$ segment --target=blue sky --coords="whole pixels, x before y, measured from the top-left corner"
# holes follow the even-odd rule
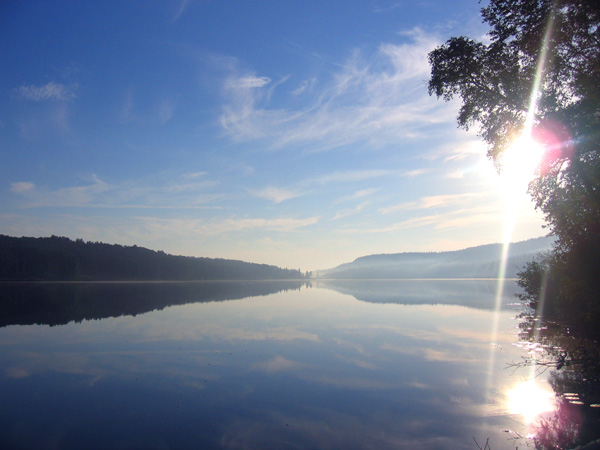
[[[441,1],[248,1],[150,0],[58,2],[4,2],[0,8],[0,58],[4,63],[0,76],[0,233],[17,236],[63,236],[145,247],[183,255],[231,258],[308,270],[327,268],[370,253],[449,250],[503,241],[506,204],[518,206],[518,219],[512,236],[515,241],[543,235],[542,219],[525,196],[507,197],[504,183],[485,156],[485,147],[475,132],[456,129],[457,103],[439,101],[427,95],[427,53],[453,35],[486,36],[477,0]]]

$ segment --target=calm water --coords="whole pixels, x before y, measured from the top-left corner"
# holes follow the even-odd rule
[[[482,446],[488,437],[494,450],[524,447],[524,442],[514,440],[508,430],[524,433],[523,417],[510,411],[507,392],[528,375],[506,369],[507,362],[520,359],[524,351],[515,345],[518,307],[513,296],[517,286],[509,281],[496,314],[496,281],[403,281],[333,282],[313,281],[310,285],[297,283],[229,283],[2,286],[0,322],[0,399],[0,448],[130,449],[137,448],[172,449],[189,448],[452,449],[475,449],[474,437]]]

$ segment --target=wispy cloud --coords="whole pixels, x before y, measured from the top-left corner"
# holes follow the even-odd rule
[[[365,207],[369,205],[369,201],[366,201],[361,203],[355,207],[351,209],[345,210],[339,212],[334,216],[332,220],[336,220],[360,213]]]
[[[303,80],[297,88],[291,91],[291,94],[295,96],[299,95],[306,92],[311,92],[313,89],[317,81],[317,77],[311,77],[313,78],[307,80]]]
[[[503,210],[493,207],[479,207],[481,208],[476,208],[454,211],[452,216],[448,215],[443,218],[436,226],[437,229],[452,229],[469,227],[474,225],[478,225],[498,223],[502,223],[505,214]]]
[[[198,171],[200,172],[195,172],[185,173],[181,176],[184,178],[191,179],[196,179],[204,176],[207,175],[207,172],[203,171]]]
[[[284,217],[271,219],[261,218],[244,218],[240,219],[234,218],[218,221],[206,227],[206,231],[210,232],[233,231],[239,231],[247,229],[261,229],[286,232],[292,231],[316,224],[320,218],[315,216],[301,219],[289,218]]]
[[[417,227],[421,227],[438,223],[442,217],[442,216],[438,214],[419,217],[413,217],[409,219],[399,222],[387,227],[371,229],[366,232],[372,233],[388,232]]]
[[[29,85],[23,85],[17,89],[17,93],[26,100],[35,101],[37,102],[51,100],[67,100],[75,97],[75,92],[76,86],[68,87],[62,84],[53,82],[49,82],[46,84],[41,86]]]
[[[232,77],[228,79],[225,83],[225,87],[228,89],[243,90],[263,87],[271,82],[271,79],[267,77],[259,77],[252,75],[247,75],[240,77]]]
[[[377,6],[374,7],[373,12],[377,14],[385,13],[395,9],[399,7],[405,6],[407,4],[404,2],[397,2],[385,7]]]
[[[467,203],[467,204],[472,200],[478,197],[481,197],[481,194],[473,193],[466,193],[464,194],[450,194],[444,195],[430,196],[424,197],[420,199],[419,209],[428,209],[432,208],[454,206]]]
[[[124,94],[121,108],[118,114],[119,120],[124,123],[135,123],[145,125],[154,125],[157,123],[163,125],[170,121],[175,113],[177,103],[172,97],[168,96],[158,99],[151,99],[153,106],[149,108],[145,107],[140,107],[139,103],[144,103],[143,95],[137,94],[134,88],[128,88]]]
[[[226,233],[259,230],[265,231],[286,232],[292,232],[315,224],[319,221],[319,217],[310,217],[298,219],[286,217],[274,218],[238,218],[234,217],[222,219],[223,218],[215,218],[210,220],[182,218],[167,219],[152,217],[137,217],[138,220],[145,222],[147,228],[159,232],[165,232],[168,230],[179,230],[191,236],[196,235],[202,236],[211,235],[221,235]]]
[[[175,108],[175,104],[171,98],[166,98],[158,105],[158,113],[161,124],[167,123],[173,116]]]
[[[379,209],[379,212],[383,214],[387,214],[400,211],[412,210],[416,208],[417,204],[417,202],[405,202],[403,203]]]
[[[30,182],[17,182],[11,183],[11,191],[18,195],[27,201],[23,206],[27,208],[44,207],[70,207],[83,206],[92,203],[97,196],[112,189],[112,187],[98,178],[94,175],[90,183],[84,185],[57,189],[53,190],[45,188],[41,188]]]
[[[453,121],[454,111],[448,114],[442,113],[449,106],[427,96],[425,81],[430,73],[426,54],[438,44],[438,40],[418,28],[402,34],[407,43],[398,45],[382,44],[374,55],[364,55],[357,50],[331,75],[328,82],[321,82],[319,90],[314,89],[316,83],[307,79],[288,94],[295,96],[307,92],[312,88],[312,95],[297,109],[283,108],[272,102],[266,90],[271,78],[254,74],[241,74],[235,73],[224,82],[224,90],[230,94],[221,114],[221,124],[230,136],[237,140],[266,139],[273,148],[283,148],[292,145],[310,145],[310,151],[319,151],[351,143],[366,142],[374,146],[386,143],[391,139],[411,139],[424,135],[423,127],[433,123],[440,123],[449,119]]]
[[[350,195],[346,196],[343,197],[338,200],[338,202],[343,202],[355,200],[364,198],[372,195],[378,191],[380,189],[374,188],[365,188],[367,189],[362,189],[357,191]]]
[[[190,0],[182,0],[180,3],[178,8],[176,12],[171,21],[171,24],[175,22],[183,15],[190,3]]]
[[[18,194],[24,194],[28,192],[31,192],[35,190],[35,184],[30,182],[13,182],[15,183],[11,183],[11,191]]]
[[[241,75],[235,74],[226,79],[224,83],[224,92],[230,103],[223,106],[223,113],[220,119],[222,127],[238,140],[251,139],[255,139],[263,136],[266,130],[256,126],[254,124],[258,117],[268,112],[258,110],[256,106],[262,97],[266,97],[268,93],[262,88],[271,82],[270,78],[266,77],[259,77],[253,74],[247,74]]]
[[[398,171],[379,169],[372,169],[370,170],[361,170],[339,171],[313,178],[308,179],[303,181],[302,184],[312,185],[317,184],[322,185],[330,183],[349,182],[363,181],[365,180],[398,174]]]
[[[453,207],[450,211],[437,213],[424,216],[414,216],[402,221],[386,226],[363,229],[346,229],[340,231],[351,232],[376,233],[384,233],[413,228],[430,226],[432,230],[459,229],[476,225],[487,224],[502,223],[504,216],[504,211],[501,204],[481,205],[476,204],[473,206],[467,205],[462,208],[457,208]],[[406,209],[424,209],[433,208],[444,198],[436,199],[432,201],[430,206],[422,207],[425,204],[411,203],[406,205]],[[462,197],[456,196],[454,202]]]
[[[289,190],[273,187],[267,187],[257,191],[252,191],[252,194],[257,197],[266,199],[274,203],[278,204],[284,201],[301,196],[301,193]]]
[[[164,176],[151,177],[151,179],[133,180],[117,184],[108,183],[100,179],[97,175],[93,175],[78,185],[58,188],[51,188],[44,186],[40,186],[28,181],[11,182],[11,190],[21,201],[20,208],[60,207],[67,208],[85,207],[100,208],[163,209],[195,209],[200,207],[206,210],[206,204],[219,198],[219,194],[206,192],[218,183],[203,177],[203,173],[192,173],[174,177]]]
[[[404,174],[404,176],[409,177],[416,177],[424,174],[428,172],[427,171],[426,169],[413,169],[415,170],[406,171]]]
[[[464,132],[464,130],[460,130],[460,133],[447,143],[437,146],[434,151],[426,153],[422,156],[429,161],[441,159],[445,162],[455,162],[475,158],[479,158],[486,153],[486,146],[471,128],[468,132]],[[449,122],[455,120],[448,117]]]
[[[424,209],[441,208],[454,208],[457,206],[463,206],[473,204],[473,201],[486,198],[485,197],[484,193],[465,193],[461,194],[448,194],[422,197],[417,201],[407,202],[379,209],[380,213],[385,214],[396,212]]]
[[[125,93],[123,104],[120,113],[120,117],[121,121],[126,122],[133,120],[133,108],[134,104],[133,93],[132,89],[128,89]]]

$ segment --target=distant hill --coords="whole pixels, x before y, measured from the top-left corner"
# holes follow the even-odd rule
[[[68,238],[55,236],[43,238],[23,237],[13,237],[0,235],[0,281],[143,281],[162,280],[171,281],[301,279],[303,274],[297,270],[284,269],[269,265],[250,263],[234,260],[176,256],[135,246],[114,245],[97,242],[85,242],[80,239],[74,241]]]
[[[350,263],[343,264],[334,268],[316,271],[316,277],[334,279],[399,279],[422,278],[493,278],[498,277],[501,263],[503,244],[490,244],[456,251],[421,253],[376,254],[361,257]],[[507,256],[505,277],[510,278],[516,277],[518,271],[537,254],[551,249],[554,239],[550,237],[541,237],[511,244]]]

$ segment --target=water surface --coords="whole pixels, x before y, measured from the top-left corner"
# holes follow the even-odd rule
[[[3,406],[0,410],[0,448],[120,449],[217,448],[476,449],[473,438],[483,444],[489,436],[492,449],[513,449],[520,444],[504,429],[525,433],[521,415],[509,412],[506,393],[527,376],[506,369],[507,362],[521,358],[523,350],[513,345],[517,339],[514,282],[506,282],[503,297],[496,299],[496,280],[378,281],[361,282],[200,283],[3,286],[0,337],[0,394]]]

